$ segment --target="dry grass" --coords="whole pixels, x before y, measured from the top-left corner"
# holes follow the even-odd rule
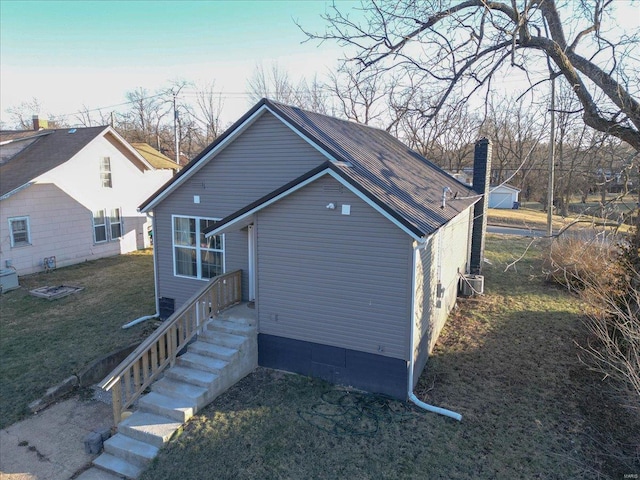
[[[151,250],[92,261],[46,273],[42,273],[20,277],[21,288],[0,296],[0,380],[2,384],[0,391],[0,429],[27,415],[27,405],[41,396],[47,389],[80,370],[94,359],[144,338],[148,333],[149,325],[141,324],[127,330],[120,329],[124,323],[155,311],[154,301],[153,268]],[[53,301],[31,296],[28,291],[36,287],[61,285],[63,284],[85,287],[81,292]]]
[[[487,245],[486,296],[464,302],[447,325],[415,392],[427,401],[462,413],[462,423],[411,407],[405,403],[346,391],[314,379],[259,369],[234,386],[187,424],[182,435],[167,446],[146,471],[142,479],[197,479],[211,477],[222,479],[318,478],[394,479],[455,478],[621,478],[626,473],[640,473],[640,465],[628,451],[639,442],[640,421],[621,410],[608,392],[608,384],[593,376],[578,360],[575,342],[585,339],[578,298],[547,284],[541,273],[542,249],[534,244],[517,264],[504,271],[529,246],[527,240],[488,236]]]
[[[489,209],[488,222],[493,225],[508,226],[538,230],[546,230],[547,226],[547,213],[539,210],[525,208],[521,208],[516,210],[502,209]],[[601,230],[604,225],[609,230],[616,226],[612,222],[609,224],[605,224],[599,219],[585,215],[580,216],[574,215],[563,217],[559,215],[553,215],[552,219],[553,231],[559,231],[568,227],[573,231],[580,229],[591,229],[596,228]],[[619,227],[619,232],[629,232],[629,225],[623,225]]]

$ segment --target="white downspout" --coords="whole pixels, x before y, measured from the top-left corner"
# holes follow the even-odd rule
[[[460,422],[463,416],[458,413],[439,407],[428,404],[418,399],[413,392],[414,366],[415,362],[414,357],[414,345],[416,322],[416,307],[415,303],[417,279],[417,271],[418,257],[420,248],[425,248],[433,237],[431,235],[424,243],[416,245],[413,250],[412,298],[411,303],[411,317],[410,340],[410,354],[408,384],[408,399],[417,406],[425,410],[452,418]]]
[[[158,276],[157,267],[156,260],[157,262],[155,243],[152,245],[153,251],[154,282],[156,314],[151,315],[143,316],[121,326],[122,329],[127,329],[142,322],[150,319],[159,317],[159,310],[158,287]],[[154,243],[157,239],[155,229],[155,218],[152,214],[151,217]]]

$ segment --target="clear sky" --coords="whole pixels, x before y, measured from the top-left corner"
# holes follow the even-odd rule
[[[36,97],[43,105],[43,114],[72,114],[85,106],[91,109],[123,103],[125,92],[141,87],[153,92],[175,80],[186,80],[205,83],[215,79],[216,88],[235,98],[238,107],[233,106],[234,100],[225,103],[225,109],[239,109],[239,116],[248,106],[246,98],[238,94],[247,90],[247,80],[260,62],[267,68],[275,61],[294,77],[326,72],[342,54],[336,44],[302,43],[306,37],[295,24],[294,19],[311,30],[324,31],[324,23],[320,17],[331,3],[318,0],[292,1],[44,1],[0,0],[0,7],[0,102],[1,118],[5,120],[7,108]]]
[[[275,62],[297,80],[301,75],[311,79],[314,73],[325,74],[345,53],[335,42],[304,42],[306,37],[295,24],[294,19],[311,31],[323,32],[327,24],[320,17],[331,5],[330,0],[262,1],[236,1],[106,0],[100,1],[0,0],[0,119],[7,120],[6,109],[37,97],[42,105],[41,115],[71,115],[85,107],[90,109],[103,108],[106,113],[125,101],[125,93],[141,87],[152,93],[176,80],[188,80],[204,85],[215,79],[216,87],[226,98],[223,113],[224,121],[234,121],[250,106],[246,97],[247,81],[260,63],[267,69]],[[615,0],[616,17],[624,28],[640,29],[639,1]],[[341,11],[359,6],[359,1],[337,0]],[[517,85],[523,81],[513,74],[503,82]]]

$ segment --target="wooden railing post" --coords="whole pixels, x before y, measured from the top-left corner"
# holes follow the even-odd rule
[[[121,419],[122,411],[122,399],[121,382],[117,381],[115,385],[112,388],[112,401],[114,420],[114,425],[118,425]]]

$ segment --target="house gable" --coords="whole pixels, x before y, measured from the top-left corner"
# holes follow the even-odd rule
[[[259,239],[257,244],[258,300],[259,333],[312,342],[390,357],[408,360],[408,335],[410,311],[412,246],[413,240],[331,175],[325,175],[256,213],[256,223]],[[327,209],[332,202],[337,208]]]
[[[99,127],[58,129],[37,132],[32,136],[17,139],[0,146],[2,161],[0,165],[0,198],[4,199],[57,168],[79,155],[94,142],[107,141],[141,171],[152,170],[152,166],[116,132],[111,127],[101,126]],[[15,147],[20,144],[20,148]]]
[[[416,241],[421,242],[425,239],[416,231],[386,210],[384,205],[380,205],[342,176],[339,171],[332,169],[331,164],[325,163],[250,204],[233,213],[205,231],[207,237],[220,234],[249,223],[254,214],[274,203],[288,196],[311,183],[325,176],[329,176],[339,183],[341,187],[347,189]],[[338,205],[328,206],[326,208],[336,209]]]
[[[240,135],[210,156],[203,156],[195,174],[182,176],[181,182],[172,182],[167,195],[156,197],[157,201],[147,206],[144,211],[154,208],[155,247],[157,251],[158,285],[158,296],[175,298],[176,306],[187,300],[199,284],[197,280],[174,276],[171,215],[176,215],[214,219],[221,219],[252,203],[285,184],[326,162],[326,158],[270,113],[264,110]],[[225,252],[226,271],[242,268],[246,272],[246,231],[227,235],[229,249]],[[245,275],[242,285],[249,285]]]
[[[192,161],[170,182],[159,190],[150,198],[145,201],[140,207],[140,211],[149,211],[153,209],[168,196],[195,175],[211,161],[232,144],[257,122],[265,116],[270,116],[279,121],[291,131],[293,135],[286,135],[281,131],[279,135],[286,137],[291,144],[297,146],[301,152],[310,152],[309,147],[315,150],[316,154],[310,156],[324,160],[336,161],[333,157],[322,149],[315,143],[296,129],[276,112],[262,102],[260,102],[232,126],[220,137]],[[303,141],[307,146],[303,146]]]

